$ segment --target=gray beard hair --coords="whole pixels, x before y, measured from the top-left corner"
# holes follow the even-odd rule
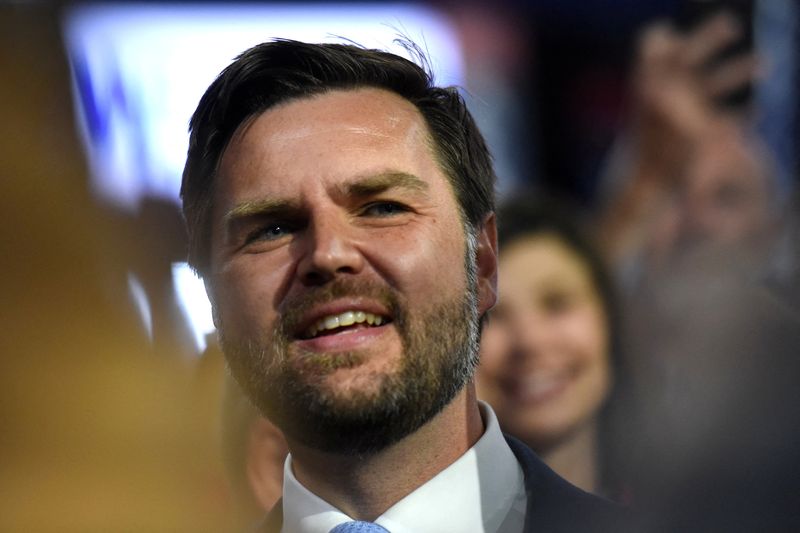
[[[455,299],[441,303],[422,316],[410,316],[406,308],[387,296],[403,346],[403,359],[397,372],[383,377],[378,392],[350,391],[345,399],[315,386],[304,369],[312,369],[315,373],[332,371],[338,368],[358,365],[363,357],[358,353],[340,354],[336,357],[312,355],[302,357],[300,368],[288,364],[287,318],[280,321],[270,343],[262,343],[252,339],[236,340],[227,338],[220,326],[220,340],[231,372],[256,407],[288,436],[314,449],[346,455],[368,455],[379,451],[414,432],[440,412],[473,377],[479,355],[480,323],[478,315],[476,251],[478,237],[473,229],[466,232],[465,270],[466,284],[464,294]],[[351,295],[358,285],[344,284],[338,292]]]

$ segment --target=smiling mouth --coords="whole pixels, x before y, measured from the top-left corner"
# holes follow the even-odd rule
[[[359,310],[353,310],[335,314],[329,315],[322,317],[304,331],[300,336],[301,339],[311,339],[323,336],[332,335],[348,331],[381,326],[389,323],[392,321],[387,317]]]
[[[570,380],[568,375],[560,374],[555,375],[541,376],[524,378],[516,377],[505,382],[506,391],[519,401],[538,402],[550,398],[559,393],[563,388],[569,384]]]

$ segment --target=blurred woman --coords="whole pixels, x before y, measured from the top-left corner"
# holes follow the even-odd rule
[[[483,331],[481,360],[476,379],[479,396],[494,408],[504,431],[524,441],[536,451],[549,466],[572,483],[588,491],[620,498],[620,487],[610,466],[611,436],[610,399],[619,379],[617,318],[611,284],[599,257],[568,218],[553,210],[535,206],[531,199],[522,198],[500,210],[499,301]]]

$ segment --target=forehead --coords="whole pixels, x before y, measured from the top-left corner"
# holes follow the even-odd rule
[[[374,174],[398,172],[414,175],[426,180],[436,181],[444,176],[435,158],[430,135],[424,118],[414,105],[397,94],[382,89],[361,88],[349,90],[336,90],[305,98],[295,99],[271,108],[243,124],[233,137],[222,158],[218,175],[217,190],[227,194],[247,190],[252,193],[288,192],[309,183],[323,184]]]
[[[589,265],[574,249],[553,233],[543,233],[534,235],[520,237],[510,242],[501,253],[499,260],[499,266],[501,273],[501,287],[518,283],[548,284],[556,280],[589,287],[593,286]]]

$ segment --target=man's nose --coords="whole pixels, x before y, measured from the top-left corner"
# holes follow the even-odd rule
[[[364,263],[364,258],[353,239],[352,230],[344,220],[340,220],[334,215],[321,215],[312,220],[308,230],[306,248],[298,265],[298,276],[302,283],[309,285],[319,285],[327,282],[342,274],[356,274],[362,270]]]

